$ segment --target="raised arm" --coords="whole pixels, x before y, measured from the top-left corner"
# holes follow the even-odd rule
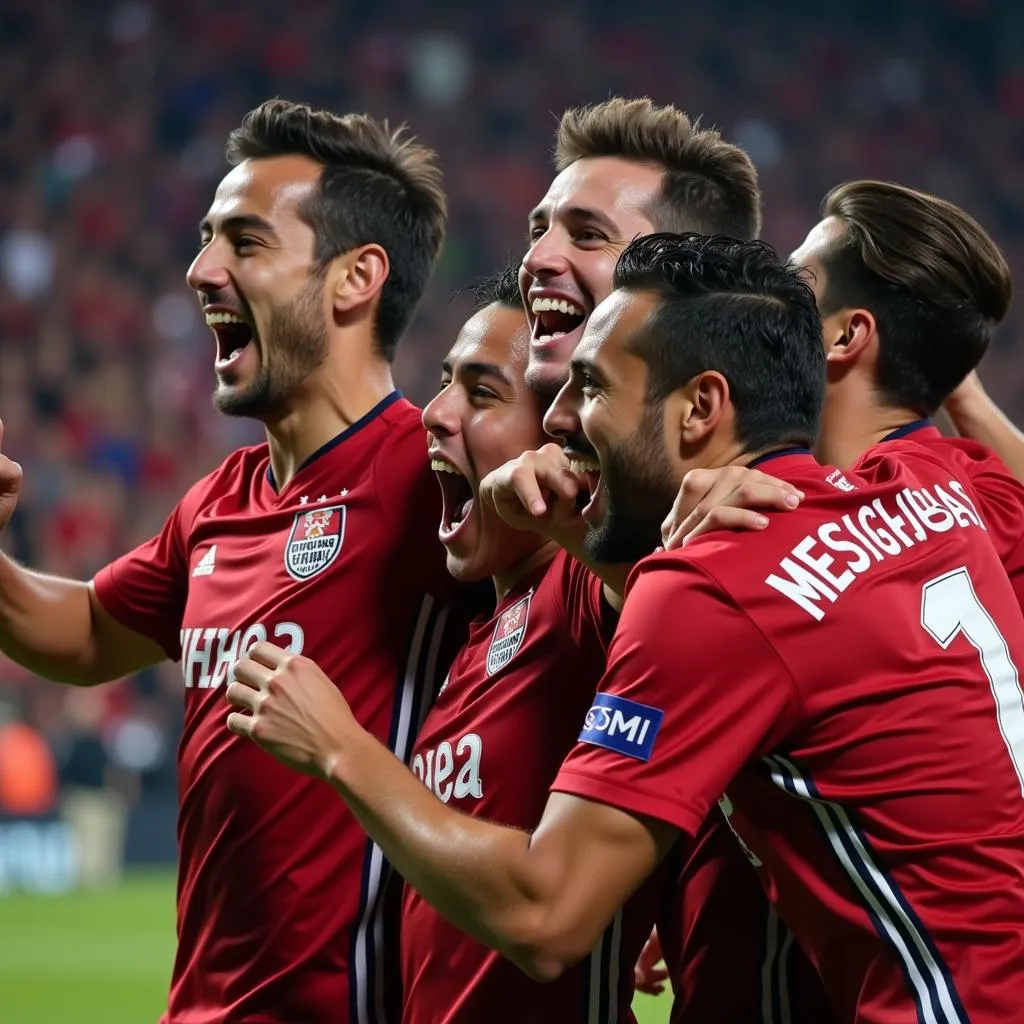
[[[944,407],[957,431],[962,435],[983,444],[996,453],[1018,480],[1024,481],[1024,435],[988,396],[976,372],[972,372],[945,402]]]

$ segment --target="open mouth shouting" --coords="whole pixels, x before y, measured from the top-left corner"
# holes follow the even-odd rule
[[[255,331],[249,321],[236,311],[220,306],[206,306],[204,310],[206,323],[214,333],[217,344],[215,363],[215,370],[221,377],[237,375],[245,358],[254,348]]]
[[[473,486],[468,477],[450,459],[435,448],[430,451],[431,468],[436,474],[442,493],[442,518],[438,533],[440,541],[446,546],[457,541],[460,537],[475,521],[475,495]]]
[[[531,346],[542,349],[559,344],[568,345],[571,340],[574,348],[582,332],[588,313],[580,301],[573,301],[561,296],[546,294],[535,294],[530,296],[530,310],[534,319],[531,340]]]

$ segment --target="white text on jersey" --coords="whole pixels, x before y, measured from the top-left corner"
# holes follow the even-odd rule
[[[950,480],[946,488],[939,484],[919,489],[903,488],[893,500],[894,507],[886,508],[880,498],[861,506],[854,513],[821,525],[814,535],[805,536],[779,564],[778,571],[769,575],[765,582],[795,603],[817,621],[822,620],[828,607],[862,574],[876,564],[899,555],[916,544],[956,528],[985,528],[973,504],[958,481]],[[846,557],[840,560],[820,550],[821,546]]]
[[[181,664],[185,687],[214,688],[233,680],[232,666],[257,643],[266,641],[269,635],[278,646],[285,646],[289,653],[302,654],[305,631],[295,622],[277,623],[270,631],[264,623],[256,622],[242,630],[213,627],[184,628],[180,632],[182,653]]]
[[[447,741],[443,741],[434,748],[415,754],[411,767],[415,775],[445,803],[453,798],[460,799],[470,796],[480,800],[483,795],[481,775],[482,743],[481,737],[473,732],[460,737],[453,750],[453,745]],[[456,758],[461,759],[462,763],[456,767]],[[457,768],[457,774],[454,780],[450,781]]]

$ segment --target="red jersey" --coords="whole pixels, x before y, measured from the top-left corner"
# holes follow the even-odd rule
[[[541,818],[557,769],[572,746],[603,671],[614,617],[603,601],[600,581],[564,552],[520,582],[500,603],[493,616],[476,622],[416,743],[412,770],[442,800],[463,813],[531,831]],[[513,963],[459,931],[414,890],[406,887],[402,921],[403,979],[405,991],[404,1024],[562,1024],[632,1021],[633,965],[651,927],[657,903],[650,895],[658,881],[654,879],[616,918],[591,956],[553,983],[541,985],[527,978]]]
[[[453,587],[436,534],[441,499],[429,468],[419,411],[396,392],[311,457],[280,492],[273,483],[266,444],[240,450],[188,492],[157,537],[103,569],[94,580],[99,601],[119,621],[160,643],[170,658],[181,661],[185,696],[184,725],[179,751],[179,823],[178,943],[166,1020],[170,1024],[381,1022],[397,994],[397,900],[385,898],[391,869],[338,796],[324,783],[290,770],[226,729],[225,685],[233,662],[264,638],[312,659],[339,685],[360,723],[407,761],[418,726],[468,623],[448,610]]]
[[[1020,604],[1024,607],[1024,485],[1013,476],[1003,462],[987,447],[970,439],[959,437],[946,438],[929,420],[917,420],[893,432],[866,453],[854,468],[868,472],[871,460],[877,455],[891,455],[903,461],[920,457],[925,450],[955,472],[965,473],[978,499],[978,507],[987,530],[1014,588]]]
[[[720,795],[738,835],[757,861],[767,892],[820,973],[840,1020],[867,1024],[1007,1024],[1019,1017],[1024,986],[1024,698],[1017,666],[1024,664],[1024,618],[980,516],[971,484],[934,460],[914,459],[912,469],[882,456],[872,463],[872,480],[819,465],[807,454],[777,456],[771,471],[805,491],[804,503],[760,533],[717,534],[642,561],[633,573],[604,679],[578,743],[560,772],[554,787],[670,822],[692,837]],[[699,629],[699,644],[665,618],[675,608]]]
[[[712,809],[692,843],[679,844],[677,857],[681,859],[676,888],[658,916],[658,935],[674,993],[671,1024],[829,1024],[836,1016],[817,973],[768,899],[754,868],[717,807]]]

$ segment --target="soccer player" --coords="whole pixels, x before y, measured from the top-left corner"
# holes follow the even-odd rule
[[[524,383],[529,335],[514,267],[476,290],[480,309],[467,323],[443,364],[441,390],[424,411],[431,461],[444,497],[440,533],[452,575],[465,582],[492,579],[498,602],[493,614],[481,616],[473,625],[468,643],[456,657],[437,702],[427,717],[414,750],[411,769],[439,800],[464,814],[528,830],[539,820],[552,782],[593,699],[615,621],[596,576],[536,532],[516,532],[479,501],[479,480],[491,469],[543,443],[542,402]],[[524,1020],[554,1024],[629,1019],[633,962],[660,896],[655,876],[626,908],[583,964],[542,989],[505,958],[458,930],[412,887],[406,889],[402,921],[404,1024],[449,1024]]]
[[[656,231],[699,231],[755,239],[761,227],[761,199],[756,170],[747,155],[711,130],[697,128],[680,110],[642,100],[616,99],[564,113],[555,140],[556,177],[528,221],[530,243],[519,279],[532,324],[528,382],[550,402],[568,378],[569,359],[596,304],[610,294],[616,259],[629,240]],[[695,1024],[731,1019],[773,1024],[787,999],[791,1024],[828,1024],[831,1014],[816,976],[764,898],[759,883],[716,808],[689,856],[681,861],[678,899],[666,901],[659,919],[675,994],[673,1019]],[[756,498],[769,507],[782,507],[794,490],[764,477]],[[586,457],[589,447],[576,428],[566,429],[557,416],[548,418],[549,431]],[[553,536],[582,558],[578,515],[566,530]],[[628,567],[594,566],[614,591],[622,592]],[[537,528],[527,517],[520,528]]]
[[[815,451],[822,460],[847,469],[883,447],[912,457],[925,450],[970,474],[987,528],[1024,605],[1024,488],[986,446],[965,438],[944,438],[929,418],[983,358],[994,329],[1007,313],[1012,293],[1012,276],[1001,251],[978,223],[955,204],[894,183],[856,180],[833,189],[823,203],[823,219],[790,258],[795,266],[806,269],[822,316],[828,380],[822,423]],[[674,547],[691,528],[696,534],[700,517],[691,514],[698,486],[708,487],[708,474],[688,482],[666,529],[665,547]],[[746,471],[731,469],[727,478],[738,487]],[[712,506],[728,483],[723,483],[716,498],[700,497],[704,507]]]
[[[330,780],[409,882],[451,919],[543,979],[556,977],[590,950],[613,916],[681,834],[693,836],[719,796],[782,914],[819,967],[841,1020],[869,1024],[930,1021],[1004,1024],[1017,1014],[1024,971],[1019,949],[1024,915],[1024,707],[1016,667],[1024,657],[1024,618],[982,524],[969,482],[921,459],[913,473],[883,455],[872,479],[818,464],[809,453],[824,390],[824,356],[814,295],[760,243],[657,234],[634,242],[618,261],[616,292],[597,309],[573,358],[572,375],[582,386],[581,422],[601,464],[586,515],[590,556],[608,563],[637,557],[656,543],[661,517],[646,496],[656,493],[667,508],[688,468],[764,460],[806,494],[801,507],[762,533],[729,533],[644,559],[634,573],[599,692],[532,835],[453,813],[415,783],[405,768],[355,722],[341,694],[306,658],[273,650],[272,664],[244,658],[230,692],[238,728],[292,764]],[[700,628],[699,645],[680,626],[679,613]]]
[[[232,664],[255,643],[268,638],[317,659],[340,684],[362,727],[406,761],[420,720],[465,630],[448,604],[454,587],[436,537],[437,487],[426,463],[420,413],[394,389],[389,364],[434,265],[445,231],[446,203],[434,154],[366,116],[331,114],[275,99],[250,112],[228,140],[229,171],[200,226],[200,250],[187,274],[215,339],[215,406],[227,415],[254,417],[266,426],[267,443],[237,451],[186,493],[158,536],[101,570],[90,583],[45,577],[0,558],[0,645],[6,654],[44,676],[79,686],[115,679],[166,658],[181,661],[186,715],[180,750],[178,941],[166,1021],[175,1024],[253,1021],[314,1024],[381,1022],[399,990],[385,970],[397,971],[397,900],[387,901],[390,866],[328,788],[286,770],[224,730],[224,693]],[[0,460],[0,526],[10,516],[21,477],[17,466]]]

